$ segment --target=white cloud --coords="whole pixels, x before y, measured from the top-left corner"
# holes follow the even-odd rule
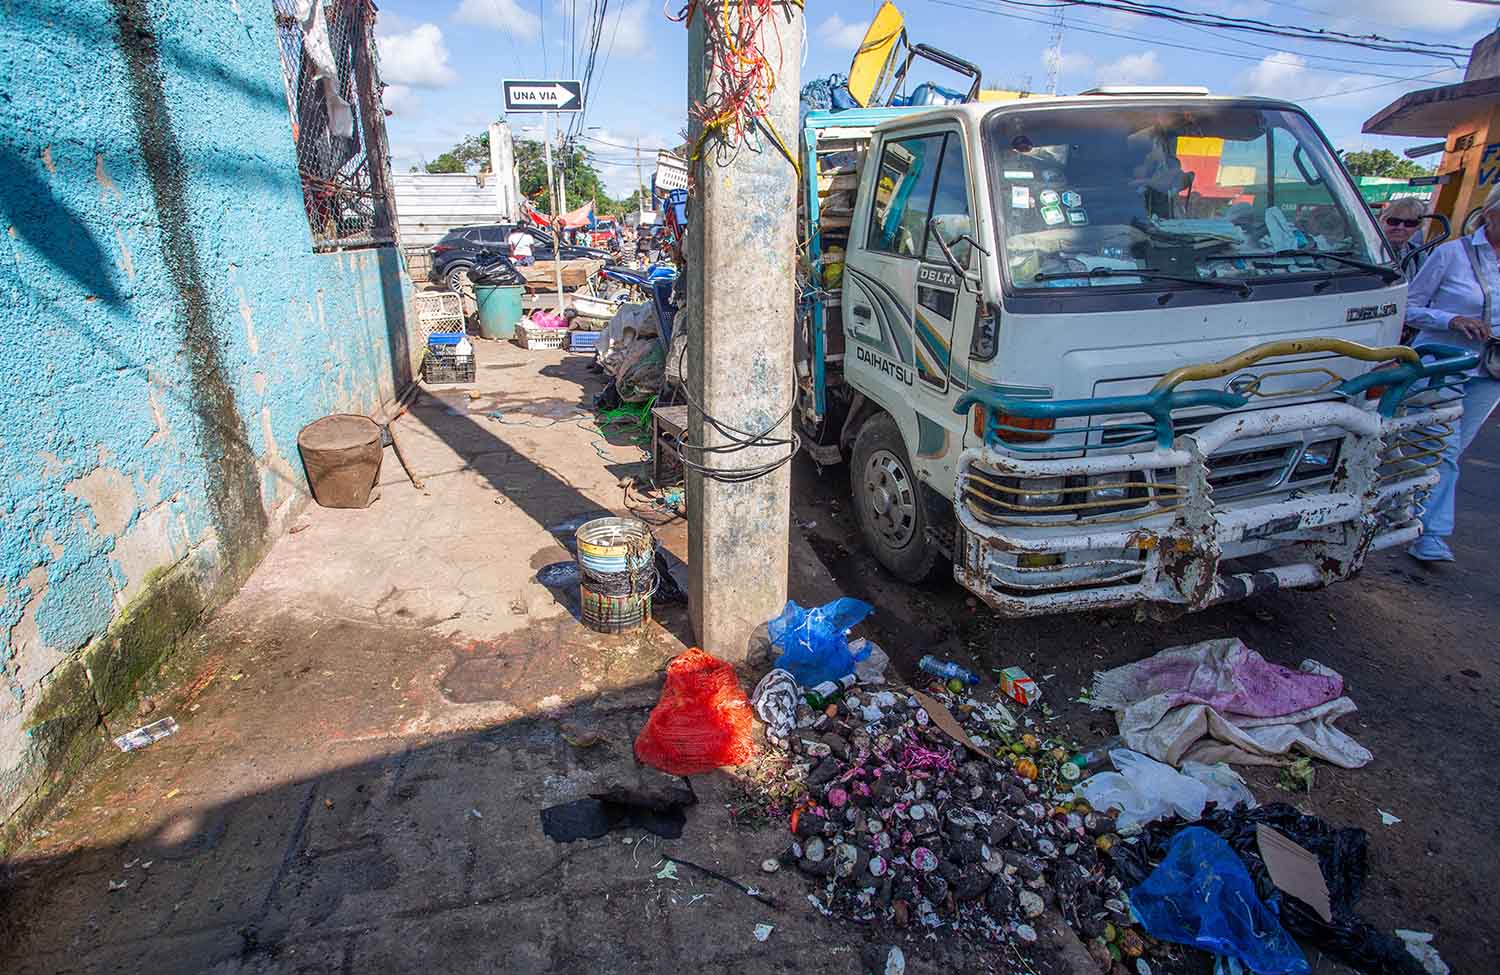
[[[399,85],[431,88],[448,86],[457,81],[457,74],[448,62],[449,55],[440,27],[431,23],[422,23],[403,33],[390,33],[377,31],[377,44],[380,61],[380,74],[384,80]]]
[[[1336,24],[1343,28],[1358,27],[1358,33],[1376,32],[1390,37],[1393,28],[1416,28],[1425,33],[1441,33],[1458,30],[1490,20],[1495,17],[1495,10],[1487,4],[1462,2],[1458,0],[1423,0],[1419,4],[1407,0],[1363,0],[1359,3],[1343,10],[1335,10],[1338,4],[1328,3]]]
[[[644,0],[639,2],[631,3],[621,8],[614,25],[606,25],[603,44],[608,44],[611,31],[614,36],[610,53],[623,55],[629,57],[637,57],[651,53],[654,49],[650,42],[648,30],[648,7]]]
[[[1332,109],[1371,111],[1393,100],[1403,91],[1454,83],[1462,78],[1459,69],[1449,69],[1422,80],[1396,85],[1383,84],[1369,76],[1354,74],[1333,74],[1313,69],[1303,57],[1287,52],[1276,52],[1263,59],[1237,79],[1234,89],[1244,93],[1282,98],[1297,103],[1308,102],[1308,108],[1318,115]]]
[[[386,84],[382,94],[382,104],[392,115],[405,118],[414,115],[420,103],[420,99],[415,94],[410,86],[402,84]]]
[[[1275,52],[1264,58],[1246,73],[1241,87],[1246,93],[1287,98],[1295,90],[1307,85],[1308,76],[1306,58],[1287,52]]]
[[[527,40],[535,39],[539,36],[540,21],[537,15],[522,8],[516,0],[463,0],[453,18],[462,23],[498,29]]]
[[[817,35],[833,47],[847,49],[852,52],[859,47],[868,29],[868,24],[846,22],[838,14],[833,14],[820,23],[816,30]]]
[[[1100,65],[1095,72],[1096,81],[1102,85],[1120,85],[1139,84],[1155,80],[1160,77],[1162,70],[1155,51],[1146,51],[1141,53],[1126,55],[1112,62]]]

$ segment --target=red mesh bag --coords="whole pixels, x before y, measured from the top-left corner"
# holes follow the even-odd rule
[[[634,744],[635,755],[640,761],[673,775],[700,774],[722,766],[741,765],[752,757],[755,749],[752,737],[753,711],[732,666],[695,647],[674,658],[668,665],[665,683],[659,700]]]

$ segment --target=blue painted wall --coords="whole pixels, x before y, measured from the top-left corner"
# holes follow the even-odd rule
[[[295,437],[305,423],[331,412],[369,413],[409,378],[404,280],[394,248],[315,254],[304,210],[270,0],[29,0],[0,8],[0,479],[0,823],[33,797],[76,743],[89,711],[117,707],[133,661],[107,657],[104,641],[133,616],[158,611],[164,585],[186,579],[193,613],[225,597],[308,495]]]

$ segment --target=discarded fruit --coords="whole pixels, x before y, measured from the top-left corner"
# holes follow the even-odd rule
[[[1018,774],[1030,780],[1035,780],[1038,774],[1038,769],[1036,763],[1028,758],[1022,758],[1015,763],[1015,769]]]

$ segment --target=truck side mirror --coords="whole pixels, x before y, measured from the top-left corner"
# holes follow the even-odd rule
[[[929,237],[936,242],[946,262],[957,278],[962,288],[976,294],[980,292],[981,280],[978,274],[970,271],[959,263],[950,246],[944,239],[937,226],[936,219],[929,216],[927,227]],[[957,240],[967,242],[971,248],[987,256],[987,252],[967,234],[957,236]]]
[[[1406,255],[1402,260],[1401,265],[1403,272],[1412,264],[1442,243],[1448,240],[1451,235],[1451,225],[1448,219],[1440,214],[1427,214],[1424,219],[1435,221],[1440,225],[1441,231],[1433,240],[1426,242],[1417,250]]]

